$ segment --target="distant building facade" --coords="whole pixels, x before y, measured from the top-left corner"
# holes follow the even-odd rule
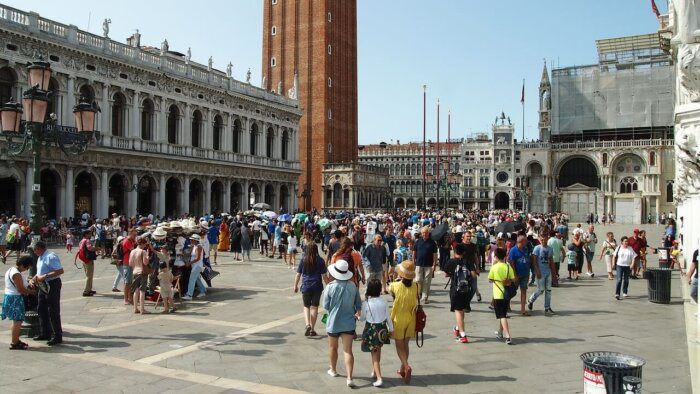
[[[214,69],[212,58],[207,66],[192,61],[190,52],[183,54],[170,50],[166,40],[157,48],[140,45],[141,36],[137,32],[124,44],[108,38],[108,26],[100,36],[27,12],[0,5],[0,101],[5,104],[11,97],[18,98],[27,87],[25,64],[41,57],[50,63],[53,71],[51,88],[54,92],[49,111],[55,113],[59,124],[73,126],[72,108],[82,95],[102,107],[96,124],[101,136],[81,157],[67,157],[57,148],[46,148],[39,180],[33,180],[32,161],[28,152],[19,157],[7,156],[4,141],[0,141],[0,212],[29,216],[32,184],[39,184],[45,213],[51,218],[76,216],[85,211],[102,218],[114,213],[172,215],[243,210],[257,202],[266,202],[276,209],[291,211],[296,208],[296,184],[299,173],[298,135],[301,112],[297,101],[233,79],[230,65],[226,72]]]

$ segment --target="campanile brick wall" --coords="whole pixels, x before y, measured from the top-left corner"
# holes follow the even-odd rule
[[[357,45],[356,0],[276,0],[264,0],[263,62],[262,68],[268,90],[277,89],[281,80],[283,95],[293,86],[295,70],[298,74],[299,86],[298,96],[303,113],[299,129],[299,156],[302,170],[298,186],[299,194],[306,188],[313,191],[310,199],[299,199],[299,209],[321,208],[323,195],[322,184],[323,163],[351,162],[357,159],[358,132],[357,91]],[[277,34],[271,34],[274,25]],[[277,65],[272,66],[273,57]]]

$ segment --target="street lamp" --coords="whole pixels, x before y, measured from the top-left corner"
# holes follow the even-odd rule
[[[303,199],[304,203],[304,208],[306,209],[308,208],[307,203],[313,192],[313,189],[309,189],[308,184],[305,184],[304,187],[303,191],[298,195],[298,198]]]

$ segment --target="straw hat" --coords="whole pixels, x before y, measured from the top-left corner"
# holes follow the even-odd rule
[[[181,224],[177,221],[172,221],[169,223],[169,227],[174,230],[178,229],[182,229],[182,228]]]
[[[190,236],[189,239],[193,241],[198,241],[198,243],[201,239],[199,235],[198,234],[194,234]]]
[[[167,234],[167,232],[162,227],[158,227],[152,234],[154,240],[162,240],[166,238]]]
[[[415,262],[408,260],[406,260],[396,267],[397,272],[402,278],[411,280],[415,278],[416,273],[415,272]]]
[[[338,280],[348,280],[352,278],[353,274],[349,269],[348,262],[341,259],[327,268],[331,276]]]

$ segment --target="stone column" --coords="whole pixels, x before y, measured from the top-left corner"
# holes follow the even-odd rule
[[[204,178],[203,184],[205,189],[205,200],[203,205],[205,214],[206,213],[211,213],[211,193],[212,179],[210,178]]]
[[[104,135],[111,134],[111,104],[109,94],[110,84],[103,84],[101,101],[100,106],[101,113],[100,114],[100,132]]]
[[[65,211],[64,213],[65,217],[73,217],[75,209],[74,196],[75,192],[74,183],[74,173],[72,167],[68,167],[66,171],[65,194]]]
[[[132,105],[130,113],[131,129],[129,133],[124,133],[129,137],[136,138],[140,139],[141,135],[140,120],[140,95],[138,91],[134,91],[132,99]]]
[[[230,178],[227,178],[224,184],[223,209],[223,211],[231,214],[231,188],[232,182]]]
[[[184,179],[181,201],[182,201],[182,206],[181,213],[189,213],[189,197],[190,181],[190,177],[188,174]]]
[[[157,211],[160,216],[163,217],[166,215],[166,209],[165,205],[166,199],[166,178],[164,173],[161,172],[159,181],[158,202],[158,207]]]
[[[246,179],[244,181],[242,193],[242,198],[241,196],[242,201],[238,203],[240,203],[239,210],[244,211],[248,210],[250,202],[249,188],[250,186],[249,181],[250,180]]]
[[[101,170],[100,193],[100,205],[101,209],[98,218],[109,218],[109,192],[108,188],[109,184],[108,177],[108,173],[106,169]]]
[[[179,135],[178,142],[180,145],[191,146],[191,128],[192,124],[191,117],[191,108],[187,103],[183,103],[184,117],[184,122],[180,124],[179,130],[178,131]],[[190,139],[185,137],[190,136]]]
[[[71,75],[67,75],[67,85],[66,104],[67,110],[65,114],[67,119],[64,119],[64,125],[71,126],[75,126],[74,118],[72,115],[72,111],[76,101],[75,92],[75,77]],[[72,209],[71,212],[71,217],[72,215]]]
[[[157,112],[155,122],[155,127],[154,127],[156,135],[154,139],[159,142],[167,142],[167,110],[165,107],[165,99],[161,98],[159,103],[160,111]]]
[[[135,173],[133,173],[131,183],[132,190],[128,191],[128,209],[127,216],[134,216],[137,212],[138,190],[137,191],[139,181],[139,176]],[[136,185],[137,187],[133,187]]]

